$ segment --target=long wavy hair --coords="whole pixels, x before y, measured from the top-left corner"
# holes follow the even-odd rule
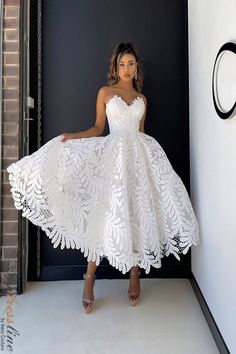
[[[125,42],[121,42],[116,45],[111,58],[110,61],[109,71],[106,76],[108,86],[110,86],[117,83],[119,80],[117,76],[118,71],[118,67],[119,61],[124,54],[129,53],[133,55],[135,57],[138,64],[137,67],[137,79],[133,78],[133,85],[135,89],[139,92],[142,92],[143,86],[143,71],[142,58],[134,44],[131,42],[123,43]]]

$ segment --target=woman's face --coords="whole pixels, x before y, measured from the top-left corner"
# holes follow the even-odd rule
[[[122,56],[118,64],[118,74],[120,78],[121,79],[125,81],[129,81],[133,79],[134,78],[137,67],[137,63],[135,58],[132,54],[128,53]]]

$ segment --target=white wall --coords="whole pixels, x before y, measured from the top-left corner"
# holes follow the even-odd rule
[[[211,89],[212,71],[217,52],[224,43],[232,41],[236,43],[236,0],[188,0],[189,11],[189,81],[190,97],[190,167],[191,197],[198,221],[200,225],[200,242],[198,247],[192,247],[192,270],[217,324],[231,353],[236,353],[236,115],[233,119],[223,120],[218,117],[214,108]],[[236,100],[236,91],[234,97]]]

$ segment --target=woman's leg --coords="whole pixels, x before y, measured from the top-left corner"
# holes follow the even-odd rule
[[[132,306],[135,306],[139,297],[140,293],[140,279],[139,281],[140,270],[139,266],[133,266],[130,271],[130,279],[128,293],[129,297],[129,301]]]
[[[94,301],[94,297],[93,288],[95,280],[95,273],[97,266],[95,262],[91,261],[89,261],[87,265],[87,270],[85,274],[84,288],[83,293],[83,299],[82,297],[83,306],[85,309],[86,313],[89,313],[91,310],[93,306]]]
[[[96,263],[92,261],[89,261],[87,264],[87,274],[95,274],[96,269],[97,267]]]

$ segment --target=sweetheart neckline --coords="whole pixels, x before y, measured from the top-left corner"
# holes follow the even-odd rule
[[[132,104],[127,104],[127,102],[126,101],[122,99],[122,97],[115,94],[115,96],[114,94],[110,100],[109,98],[109,100],[106,104],[107,107],[108,105],[113,98],[115,98],[115,97],[119,99],[126,104],[127,107],[129,107],[133,106],[134,103],[140,99],[144,102],[143,98],[140,96],[135,97],[131,103]]]

